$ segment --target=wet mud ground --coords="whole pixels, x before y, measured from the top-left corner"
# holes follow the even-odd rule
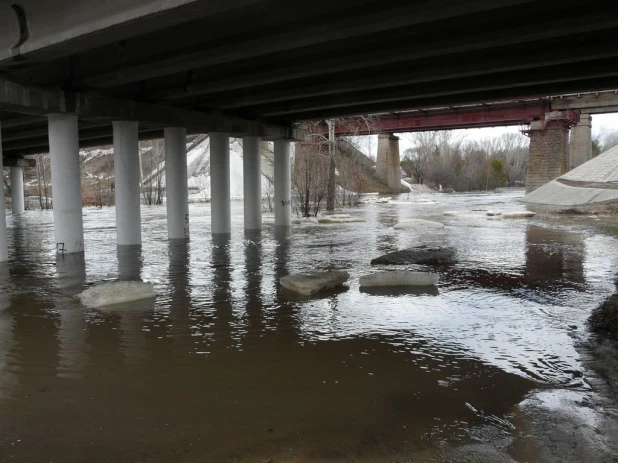
[[[483,209],[520,210],[520,192],[488,195],[433,195],[434,204],[419,203],[423,196],[403,195],[390,204],[369,204],[345,211],[365,219],[366,223],[295,226],[289,238],[275,236],[270,216],[260,237],[242,232],[242,204],[233,205],[233,234],[229,240],[211,239],[209,205],[191,205],[192,240],[187,246],[166,241],[165,208],[143,207],[143,248],[116,248],[113,209],[85,209],[86,251],[84,258],[54,256],[51,212],[32,211],[9,220],[10,264],[0,277],[0,462],[402,462],[413,461],[512,462],[617,462],[616,385],[618,357],[615,345],[588,334],[585,323],[592,309],[614,293],[618,254],[618,239],[581,218],[489,219],[479,212],[457,217],[443,217],[443,210]],[[387,267],[370,265],[371,258],[419,244],[456,247],[457,264],[432,268],[442,276],[435,294],[395,291],[360,292],[358,277]],[[96,309],[85,308],[73,296],[88,287],[114,280],[154,282],[158,298]],[[352,275],[348,287],[319,298],[293,298],[276,284],[283,275],[310,270],[346,270]],[[393,230],[392,226],[407,217],[443,221],[444,230]],[[403,268],[426,271],[431,267],[410,265]]]

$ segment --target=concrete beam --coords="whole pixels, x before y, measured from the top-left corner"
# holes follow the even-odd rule
[[[22,0],[17,3],[24,19],[20,19],[15,7],[8,2],[0,2],[0,67],[8,65],[13,61],[17,64],[26,60],[37,60],[41,61],[70,55],[88,49],[185,22],[190,18],[192,20],[259,3],[259,0],[107,0],[103,2],[96,0],[81,0],[68,6],[65,0]]]
[[[22,114],[41,115],[52,113],[68,113],[75,114],[82,118],[97,121],[110,121],[115,120],[136,121],[162,127],[184,127],[190,132],[208,133],[213,132],[223,132],[239,136],[245,135],[261,137],[265,139],[305,139],[305,134],[303,130],[292,127],[285,127],[231,116],[195,111],[160,105],[117,99],[92,94],[65,92],[59,90],[30,87],[0,78],[0,109]]]
[[[36,167],[36,159],[15,158],[9,157],[10,158],[4,157],[3,160],[3,167],[21,167],[23,168],[28,167]]]
[[[584,110],[585,113],[592,114],[598,114],[614,112],[618,111],[618,91],[613,91],[609,92],[598,92],[581,95],[570,95],[551,99],[551,106],[553,110]]]
[[[204,47],[199,51],[179,52],[155,61],[140,57],[139,62],[119,69],[118,65],[108,72],[99,72],[76,80],[76,85],[93,88],[109,87],[169,74],[199,67],[215,66],[234,61],[244,60],[273,53],[288,52],[296,49],[373,34],[384,33],[391,30],[409,28],[426,23],[459,17],[469,14],[500,9],[505,7],[530,5],[534,0],[471,0],[464,3],[452,0],[427,0],[421,3],[409,2],[396,8],[372,9],[355,14],[353,9],[346,16],[336,15],[330,19],[307,23],[302,27],[295,26],[282,31],[278,27],[273,34],[251,36],[242,40],[213,47]]]

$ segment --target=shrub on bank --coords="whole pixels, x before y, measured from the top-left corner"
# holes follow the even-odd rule
[[[618,293],[611,296],[598,307],[594,309],[588,321],[588,325],[592,331],[607,337],[618,340]]]

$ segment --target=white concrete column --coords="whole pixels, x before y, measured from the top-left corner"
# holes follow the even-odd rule
[[[4,198],[4,194],[0,201],[0,262],[4,262],[8,260],[7,234],[6,229],[5,203]],[[0,172],[4,171],[2,163],[3,161],[2,140],[1,124],[0,127]]]
[[[274,200],[275,226],[291,227],[291,172],[290,149],[290,142],[286,140],[276,140],[274,143]]]
[[[168,235],[168,239],[189,239],[190,234],[189,225],[188,191],[187,172],[186,135],[186,129],[182,128],[164,128],[165,154],[166,190],[167,223]]]
[[[12,214],[22,214],[25,210],[25,206],[23,176],[23,167],[11,167],[10,170],[11,190],[12,206]]]
[[[230,178],[229,133],[210,133],[210,168],[211,190],[211,232],[214,234],[231,234],[231,229]]]
[[[261,176],[261,137],[247,136],[243,138],[243,184],[244,206],[244,226],[245,230],[261,230],[262,226],[262,193]]]
[[[141,244],[140,186],[140,173],[138,127],[138,121],[113,121],[114,163],[117,242],[118,245],[136,245]]]
[[[51,160],[52,193],[55,237],[57,252],[65,253],[84,252],[84,240],[82,210],[81,181],[79,155],[78,119],[76,115],[55,113],[48,115],[50,160]]]

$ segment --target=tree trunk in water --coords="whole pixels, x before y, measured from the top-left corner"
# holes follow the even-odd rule
[[[329,129],[329,158],[330,160],[328,174],[327,199],[327,203],[326,207],[327,211],[333,211],[335,208],[335,196],[336,192],[335,175],[336,166],[335,165],[335,125],[333,120],[328,120],[327,122]]]

